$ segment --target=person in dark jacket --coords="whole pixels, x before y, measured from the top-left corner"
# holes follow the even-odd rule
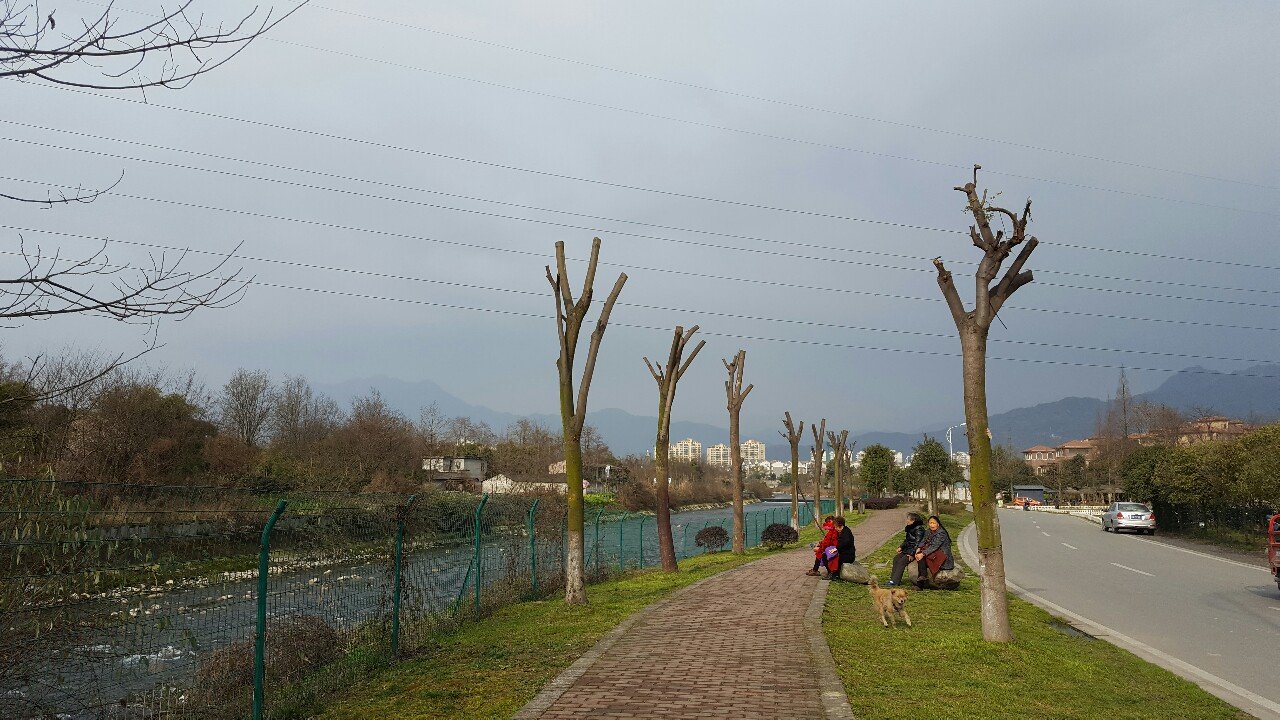
[[[924,522],[921,516],[915,512],[909,512],[906,517],[905,536],[893,560],[891,579],[887,582],[887,586],[897,586],[901,584],[903,574],[906,568],[914,559],[914,555],[919,544],[925,533]]]
[[[847,527],[844,517],[838,516],[834,520],[838,533],[837,547],[839,555],[839,562],[841,566],[846,563],[851,563],[856,561],[856,554],[855,539],[853,534],[851,528]],[[836,570],[835,578],[839,576],[839,569]]]
[[[938,517],[934,515],[928,518],[926,532],[917,547],[914,557],[919,563],[917,585],[926,588],[933,575],[942,570],[950,570],[954,568],[950,536]]]

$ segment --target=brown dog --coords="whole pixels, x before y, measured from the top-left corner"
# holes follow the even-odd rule
[[[912,627],[912,622],[904,607],[907,599],[907,594],[903,589],[895,588],[891,590],[879,588],[876,577],[872,576],[869,585],[873,606],[879,614],[881,621],[886,628],[890,627],[890,620],[892,620],[893,626],[896,627],[898,614],[902,617],[908,627]]]

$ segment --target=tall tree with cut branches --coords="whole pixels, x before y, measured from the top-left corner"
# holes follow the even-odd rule
[[[656,474],[656,516],[659,551],[662,569],[666,572],[676,572],[678,568],[670,519],[669,452],[671,414],[675,399],[678,382],[705,345],[705,341],[700,341],[688,358],[681,360],[686,346],[699,327],[695,325],[687,330],[676,325],[666,366],[656,368],[647,357],[642,358],[658,386],[659,401],[657,431],[655,446],[654,463]]]
[[[729,374],[725,384],[730,436],[730,459],[734,509],[733,525],[732,552],[739,554],[745,552],[745,522],[743,502],[743,479],[739,423],[741,406],[754,386],[742,387],[746,355],[745,350],[739,350],[732,361],[721,360]]]
[[[975,222],[969,228],[971,241],[983,254],[975,275],[975,307],[968,311],[940,257],[934,259],[938,284],[949,308],[960,338],[963,360],[963,381],[967,436],[971,455],[970,478],[975,523],[977,527],[981,583],[981,614],[984,639],[995,642],[1006,642],[1012,639],[1009,625],[1003,552],[991,473],[991,434],[989,429],[986,384],[987,343],[990,326],[1007,300],[1013,293],[1033,280],[1032,272],[1023,268],[1039,242],[1026,234],[1031,207],[1029,198],[1020,214],[997,205],[985,190],[979,196],[976,176],[981,166],[974,165],[973,182],[954,188],[966,195],[966,210]],[[1021,249],[1002,276],[1000,267],[1019,244]],[[992,218],[1008,223],[1007,228],[996,230],[992,228]]]
[[[590,337],[587,356],[581,375],[575,400],[574,383],[574,368],[579,336],[591,304],[601,242],[600,238],[594,238],[582,293],[575,302],[567,272],[564,242],[556,242],[556,275],[547,266],[546,276],[552,288],[555,301],[559,356],[557,362],[566,480],[568,545],[565,572],[565,601],[570,604],[582,604],[586,602],[582,439],[587,411],[588,394],[600,347],[612,309],[627,279],[626,273],[620,274],[606,300]]]
[[[827,433],[828,439],[834,453],[834,495],[836,503],[836,515],[843,517],[845,500],[844,491],[844,469],[847,463],[845,457],[848,447],[848,436],[849,432],[847,429],[839,432],[831,431]]]
[[[799,445],[803,438],[805,422],[794,423],[789,412],[784,412],[784,424],[786,432],[779,431],[780,435],[787,439],[790,447],[791,467],[791,526],[799,530],[799,509],[798,499],[800,491],[799,480]]]
[[[815,526],[821,528],[822,521],[821,508],[823,473],[823,461],[826,430],[826,421],[824,417],[819,424],[811,424],[810,428],[815,442],[811,447],[811,472],[813,479],[814,510],[813,519]]]

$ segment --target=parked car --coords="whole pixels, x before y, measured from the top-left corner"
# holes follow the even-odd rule
[[[1280,514],[1270,517],[1269,526],[1268,559],[1273,575],[1276,579],[1278,588],[1280,588]]]
[[[1104,532],[1109,530],[1115,532],[1126,530],[1154,535],[1156,531],[1156,518],[1153,511],[1145,505],[1140,503],[1124,502],[1113,502],[1102,514],[1102,528]]]

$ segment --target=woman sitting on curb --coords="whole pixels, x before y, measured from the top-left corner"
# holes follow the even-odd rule
[[[917,546],[914,557],[919,563],[916,584],[920,589],[929,589],[932,578],[940,571],[951,570],[955,567],[951,547],[951,539],[948,532],[942,525],[939,516],[933,515],[928,518],[926,533]]]
[[[833,516],[827,516],[821,526],[825,534],[821,542],[814,546],[815,554],[815,558],[812,569],[807,572],[806,575],[813,576],[820,576],[819,570],[825,560],[825,550],[829,547],[837,547],[839,536],[838,530],[835,525]]]
[[[891,587],[901,585],[903,574],[910,563],[914,561],[914,554],[925,533],[924,522],[921,516],[915,512],[909,512],[906,517],[905,536],[893,560],[891,578],[886,585]]]

